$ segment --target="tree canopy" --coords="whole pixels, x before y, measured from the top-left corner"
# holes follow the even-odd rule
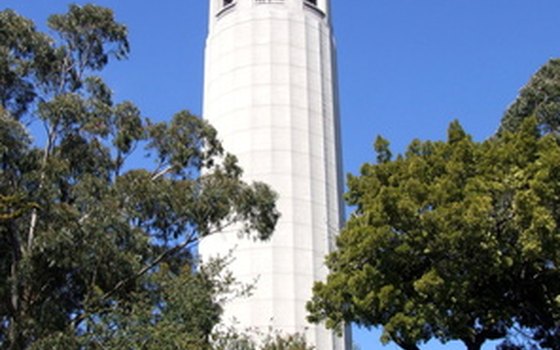
[[[232,224],[254,239],[268,239],[279,215],[275,207],[276,194],[263,183],[245,183],[235,157],[224,151],[213,128],[204,121],[186,111],[177,112],[168,122],[154,123],[143,117],[137,107],[130,101],[117,102],[99,74],[112,59],[124,59],[129,53],[126,27],[116,21],[111,10],[93,5],[71,5],[67,13],[51,16],[47,22],[53,36],[39,32],[33,23],[8,9],[0,13],[0,349],[91,348],[131,349],[204,349],[210,346],[210,334],[221,314],[221,301],[233,287],[233,278],[222,270],[225,262],[218,260],[199,267],[192,250],[199,239]],[[129,159],[143,156],[145,167],[138,168]],[[29,125],[46,130],[44,135],[32,134]]]
[[[436,338],[441,341],[460,340],[470,349],[479,349],[485,341],[523,334],[526,343],[539,344],[544,348],[557,349],[560,343],[558,328],[560,320],[560,237],[558,225],[560,221],[560,145],[553,134],[542,137],[536,118],[526,118],[516,132],[503,131],[501,137],[475,143],[456,121],[450,125],[446,142],[413,141],[405,154],[392,159],[387,140],[379,139],[374,143],[378,156],[378,164],[364,164],[358,176],[349,175],[346,201],[356,208],[337,240],[338,250],[328,256],[327,264],[331,271],[326,281],[316,283],[312,300],[308,304],[311,320],[317,322],[326,320],[328,327],[339,328],[346,322],[353,322],[366,327],[383,326],[383,342],[393,341],[404,349],[419,349],[423,342]],[[515,342],[510,341],[503,344],[503,348],[514,348]]]
[[[522,89],[519,95],[512,105],[508,108],[503,117],[501,123],[499,133],[506,131],[515,131],[520,127],[524,119],[533,116],[537,118],[541,132],[545,133],[552,132],[558,134],[560,131],[560,59],[551,59],[535,73],[528,83]]]

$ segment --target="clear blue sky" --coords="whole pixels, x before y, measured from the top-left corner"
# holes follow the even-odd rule
[[[391,140],[394,152],[401,152],[413,138],[434,140],[444,138],[448,123],[456,118],[479,140],[485,139],[496,130],[503,112],[532,74],[550,58],[560,57],[560,0],[332,0],[335,31],[338,49],[344,164],[345,172],[356,173],[361,164],[374,159],[371,144],[377,133]],[[118,20],[128,25],[132,50],[129,61],[109,65],[106,77],[118,100],[129,99],[137,103],[146,116],[161,120],[169,118],[176,111],[187,108],[196,113],[201,113],[204,43],[207,19],[207,0],[98,0],[92,2],[113,8]],[[68,0],[2,0],[1,8],[9,7],[33,19],[43,28],[47,14],[65,11]],[[382,347],[377,340],[378,335],[356,330],[355,337],[362,350],[373,349],[394,350],[393,346]],[[429,343],[425,349],[462,349],[461,345]]]

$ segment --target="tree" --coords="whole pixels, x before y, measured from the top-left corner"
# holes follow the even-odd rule
[[[501,137],[479,143],[473,141],[457,122],[450,124],[447,142],[412,142],[406,153],[393,160],[386,159],[388,145],[377,147],[383,151],[383,163],[363,165],[359,176],[349,176],[346,201],[356,208],[337,240],[338,250],[328,255],[327,262],[330,272],[326,281],[315,283],[313,298],[308,304],[311,322],[325,321],[328,327],[339,328],[346,322],[354,322],[365,327],[383,326],[382,342],[394,341],[403,349],[419,349],[423,342],[436,338],[442,341],[461,340],[468,349],[479,349],[486,340],[503,338],[513,334],[525,334],[528,342],[552,349],[559,349],[560,302],[560,209],[560,147],[554,135],[541,136],[536,118],[527,118],[516,133],[504,131]],[[503,348],[515,348],[511,342],[505,342]]]
[[[0,11],[0,349],[55,348],[177,348],[204,349],[209,347],[210,334],[221,313],[221,299],[233,286],[231,275],[223,272],[223,262],[215,261],[206,266],[197,266],[192,249],[201,238],[234,224],[245,234],[257,239],[268,239],[278,218],[274,192],[262,183],[245,184],[235,158],[224,151],[212,126],[186,111],[177,113],[169,123],[154,123],[144,118],[131,101],[115,103],[109,88],[97,74],[113,59],[124,59],[129,51],[126,27],[115,21],[112,10],[92,5],[71,5],[66,14],[51,16],[47,22],[55,37],[38,32],[33,23],[10,10]],[[42,124],[46,133],[42,147],[32,144],[28,123]],[[143,150],[151,169],[137,168],[127,159]]]
[[[237,329],[227,329],[217,332],[215,335],[214,349],[217,350],[314,350],[315,348],[307,343],[304,336],[300,333],[290,334],[285,334],[269,328],[268,333],[264,334],[258,331],[239,332]]]
[[[552,59],[542,67],[532,77],[528,83],[521,91],[515,102],[508,109],[502,119],[500,127],[499,134],[505,131],[513,131],[517,130],[525,119],[532,116],[536,117],[540,126],[541,132],[545,133],[552,132],[558,134],[560,131],[560,59]]]

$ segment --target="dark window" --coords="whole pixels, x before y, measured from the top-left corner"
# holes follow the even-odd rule
[[[305,0],[306,3],[311,4],[315,6],[317,6],[317,0]]]
[[[235,1],[233,0],[223,0],[223,5],[224,7],[229,5],[233,3]]]

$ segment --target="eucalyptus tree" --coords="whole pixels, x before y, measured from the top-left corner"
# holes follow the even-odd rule
[[[178,112],[169,122],[153,123],[143,117],[137,107],[130,101],[117,102],[99,74],[112,59],[125,59],[129,52],[126,27],[116,21],[111,10],[93,5],[71,5],[67,13],[48,17],[51,35],[40,32],[31,21],[10,10],[0,11],[0,349],[51,348],[174,348],[203,349],[209,346],[211,330],[219,320],[222,300],[232,288],[233,278],[223,270],[223,261],[219,260],[197,267],[193,261],[193,248],[200,239],[231,225],[255,239],[268,239],[278,218],[274,192],[263,183],[245,183],[235,157],[224,151],[212,126],[186,111]],[[28,125],[40,125],[45,135],[32,134]],[[142,167],[129,159],[139,159],[143,153],[146,158]]]

